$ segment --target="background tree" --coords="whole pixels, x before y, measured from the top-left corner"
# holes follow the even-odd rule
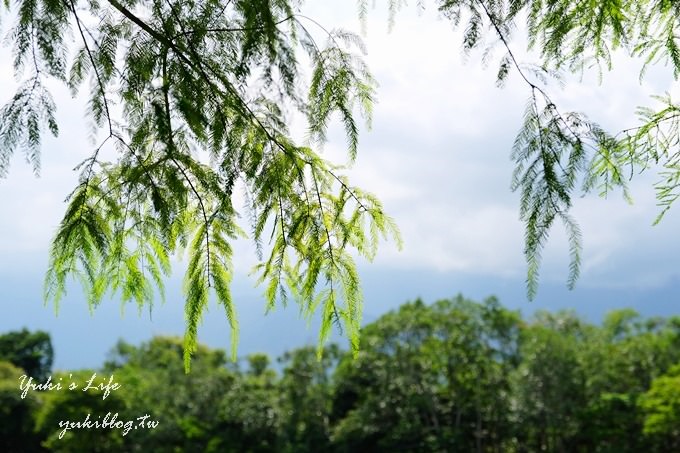
[[[653,438],[661,448],[670,451],[680,449],[680,365],[676,365],[665,374],[653,380],[650,388],[640,399],[641,407],[645,415],[643,434]]]
[[[300,348],[286,353],[278,360],[283,366],[283,372],[277,387],[280,395],[281,425],[282,451],[293,453],[309,453],[331,450],[331,421],[333,382],[333,372],[341,355],[338,345],[329,345],[324,351],[322,359],[318,360],[315,350],[310,347]]]
[[[536,321],[522,331],[520,338],[521,360],[513,374],[513,394],[516,399],[515,422],[520,425],[519,431],[518,444],[530,451],[550,451],[561,452],[572,451],[578,447],[577,436],[582,429],[580,412],[586,404],[585,385],[585,374],[579,362],[580,335],[583,328],[580,321],[568,312],[555,315],[540,312]]]
[[[513,369],[518,322],[517,315],[501,308],[493,297],[479,305],[460,296],[454,299],[438,301],[430,307],[419,301],[403,305],[398,311],[390,312],[366,327],[362,335],[362,350],[356,360],[346,356],[336,371],[333,413],[335,421],[333,439],[340,451],[364,450],[369,451],[492,451],[507,443],[512,434],[510,427],[510,401],[508,373]]]
[[[167,451],[250,452],[280,451],[279,430],[281,423],[278,376],[270,366],[270,359],[265,354],[255,354],[247,357],[248,367],[243,371],[234,363],[227,365],[227,357],[224,351],[199,345],[192,361],[192,372],[185,375],[183,365],[183,341],[178,338],[157,337],[137,347],[121,342],[116,346],[106,368],[126,386],[120,393],[124,396],[127,414],[135,417],[148,413],[159,423],[157,428],[132,432],[127,437],[128,449],[136,451],[152,451],[160,446]]]
[[[0,444],[4,451],[205,451],[209,452],[400,451],[439,452],[450,451],[497,452],[551,451],[602,452],[664,452],[678,450],[678,368],[680,361],[680,323],[677,318],[643,318],[630,309],[611,312],[601,325],[590,324],[571,312],[539,312],[524,321],[517,312],[504,309],[494,297],[478,303],[459,296],[429,304],[418,301],[408,303],[365,326],[359,356],[330,345],[319,362],[312,346],[289,351],[279,359],[280,369],[275,371],[268,355],[253,354],[236,363],[228,362],[226,352],[198,345],[190,375],[184,372],[183,339],[156,337],[137,346],[120,341],[102,370],[63,371],[55,374],[57,380],[84,382],[95,371],[101,376],[113,373],[122,387],[102,400],[100,392],[61,391],[31,392],[22,400],[17,382],[22,370],[0,361],[0,429],[4,429]],[[58,440],[60,420],[83,420],[86,414],[103,417],[107,412],[118,413],[118,420],[133,420],[147,413],[160,424],[154,429],[133,429],[125,436],[113,429],[74,430]]]
[[[362,349],[355,361],[346,355],[340,363],[336,373],[336,386],[333,398],[334,440],[339,451],[405,451],[423,448],[429,442],[438,440],[432,434],[438,423],[436,389],[432,374],[426,372],[433,357],[422,353],[423,342],[430,336],[433,328],[433,320],[429,311],[421,300],[403,306],[397,311],[390,312],[366,327],[362,333]]]
[[[46,439],[42,445],[51,451],[67,452],[72,453],[86,451],[90,451],[99,453],[124,450],[127,440],[118,429],[69,429],[60,437],[64,428],[59,425],[61,421],[82,422],[90,414],[90,420],[103,420],[107,413],[118,413],[117,420],[128,420],[128,415],[125,410],[125,404],[122,394],[117,391],[112,391],[104,400],[101,390],[92,389],[83,392],[84,385],[91,377],[95,370],[79,370],[79,371],[55,373],[53,379],[56,383],[62,378],[62,389],[46,391],[41,393],[44,403],[36,415],[35,430]],[[71,382],[77,382],[79,389],[70,391],[65,387]]]
[[[21,398],[19,387],[20,380],[25,371],[6,361],[0,361],[0,447],[3,451],[15,453],[24,452],[38,452],[45,451],[41,446],[42,436],[34,431],[36,415],[42,402],[42,398],[34,392],[28,392],[25,398]]]
[[[196,349],[193,362],[193,373],[184,374],[183,342],[180,338],[156,337],[136,347],[120,341],[112,352],[105,371],[114,374],[123,387],[118,392],[125,402],[125,413],[132,419],[149,413],[151,419],[159,421],[155,429],[135,430],[126,436],[129,447],[142,451],[154,450],[160,444],[168,451],[186,451],[191,448],[203,451],[219,451],[228,433],[220,433],[224,427],[220,403],[227,393],[238,387],[238,376],[225,367],[227,360],[224,351],[211,349],[201,345]]]
[[[28,329],[24,328],[19,331],[13,331],[0,335],[0,359],[9,362],[18,367],[24,370],[25,374],[40,382],[44,382],[50,373],[53,361],[54,354],[50,336],[47,332],[41,331],[30,332]]]
[[[277,374],[271,367],[271,360],[265,354],[256,354],[248,357],[248,369],[240,375],[240,379],[236,380],[230,391],[221,398],[219,408],[220,417],[223,421],[222,435],[227,434],[222,451],[228,451],[236,453],[242,451],[264,452],[281,450],[281,446],[279,432],[282,421],[282,415],[279,404],[279,393]]]

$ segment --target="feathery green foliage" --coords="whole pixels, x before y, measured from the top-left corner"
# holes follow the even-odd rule
[[[232,203],[237,191],[246,190],[252,233],[262,262],[254,270],[265,287],[268,309],[292,295],[307,317],[320,307],[322,314],[319,353],[334,322],[346,330],[354,351],[357,347],[362,295],[351,248],[371,260],[380,237],[399,237],[395,226],[375,197],[351,185],[338,169],[311,148],[295,143],[287,129],[293,110],[307,117],[310,145],[323,144],[330,121],[337,114],[346,131],[350,161],[356,157],[358,142],[357,110],[369,121],[376,85],[361,58],[364,51],[360,38],[344,31],[325,32],[328,42],[320,46],[307,29],[319,25],[297,12],[298,2],[285,0],[213,0],[181,2],[174,0],[24,0],[4,3],[4,9],[18,19],[9,34],[17,74],[29,74],[14,97],[0,111],[0,176],[6,174],[13,151],[21,148],[38,172],[40,136],[45,126],[55,135],[59,132],[54,117],[55,106],[43,83],[48,77],[64,82],[75,96],[85,86],[94,135],[104,136],[88,158],[79,165],[80,182],[68,198],[68,207],[52,243],[45,297],[59,304],[70,276],[80,280],[92,309],[110,292],[149,309],[169,272],[171,258],[186,249],[189,256],[184,288],[186,299],[185,369],[197,344],[197,329],[212,293],[225,310],[232,334],[232,356],[236,351],[238,324],[230,289],[233,239],[246,234],[237,225],[238,214]],[[311,80],[305,81],[300,75],[301,51],[312,66]]]
[[[609,0],[588,2],[529,0],[436,0],[435,4],[441,14],[456,26],[463,27],[462,50],[466,54],[483,47],[482,60],[486,63],[498,46],[504,51],[498,66],[497,83],[500,87],[513,71],[525,82],[530,93],[522,125],[514,143],[512,155],[516,165],[511,188],[520,192],[520,216],[525,225],[525,256],[528,264],[527,289],[530,299],[536,295],[541,254],[554,221],[559,218],[568,232],[570,260],[568,286],[572,288],[579,274],[581,249],[581,232],[569,212],[575,193],[596,190],[604,197],[614,189],[622,189],[625,199],[633,202],[627,184],[635,173],[648,169],[658,170],[660,179],[655,185],[660,212],[654,223],[658,223],[671,206],[680,196],[680,165],[679,106],[669,95],[653,97],[662,108],[640,107],[637,112],[641,125],[610,134],[582,113],[561,111],[549,95],[549,80],[559,80],[565,72],[580,75],[594,68],[602,76],[603,70],[612,70],[612,54],[617,51],[642,60],[641,80],[650,65],[661,63],[671,67],[675,81],[680,75],[680,3],[668,1]],[[524,64],[516,59],[512,46],[513,33],[525,29],[529,51],[536,51],[540,60],[538,64]],[[389,0],[391,18],[404,3],[399,0]],[[367,1],[361,0],[360,16],[365,17]]]

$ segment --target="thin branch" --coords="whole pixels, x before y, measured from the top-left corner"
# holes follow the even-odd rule
[[[233,28],[225,27],[207,28],[203,30],[182,30],[182,32],[174,35],[171,39],[174,41],[177,37],[182,36],[187,36],[199,33],[228,33],[237,32],[256,31],[265,29],[267,27],[264,25],[260,26],[250,27],[235,27]],[[273,25],[277,26],[292,19],[295,19],[295,15],[291,15],[274,23]],[[173,9],[171,5],[169,5],[171,9]]]
[[[110,135],[113,135],[113,128],[105,90],[104,86],[95,61],[86,39],[79,16],[77,14],[74,2],[70,0],[70,5],[76,21],[77,26],[89,59],[96,77],[99,89],[104,103],[105,113],[109,128]]]
[[[95,61],[86,38],[73,0],[70,0],[70,7],[73,14],[85,49],[87,53],[97,80],[98,87],[102,97],[107,121],[109,129],[109,137],[113,137],[114,133],[109,108],[104,85]],[[93,166],[104,143],[101,146],[97,148],[93,156],[88,169],[88,174],[85,183],[85,190],[86,192],[93,172]]]
[[[521,68],[502,30],[494,17],[482,0],[475,0],[483,9],[487,17],[494,28],[499,38],[506,49],[511,60],[514,66],[524,81],[534,90],[536,90],[541,93],[548,105],[555,105],[545,91],[541,87],[530,81]],[[573,131],[571,127],[562,116],[559,111],[555,108],[558,117],[569,131],[576,139],[580,136],[577,133]]]

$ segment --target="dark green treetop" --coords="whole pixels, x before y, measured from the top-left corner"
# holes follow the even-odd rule
[[[54,357],[54,353],[50,335],[46,332],[40,330],[32,332],[25,328],[19,331],[13,331],[0,335],[0,360],[6,361],[23,370],[25,375],[32,378],[38,382],[42,382],[47,379],[51,372]]]

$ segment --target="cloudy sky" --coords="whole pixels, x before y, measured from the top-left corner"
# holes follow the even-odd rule
[[[393,30],[388,33],[385,6],[380,2],[370,13],[367,28],[368,63],[380,85],[372,129],[362,134],[359,156],[349,174],[354,183],[378,195],[401,229],[404,241],[403,251],[384,243],[374,263],[361,263],[367,321],[411,298],[422,297],[428,301],[459,293],[479,299],[495,293],[507,305],[529,313],[538,308],[573,308],[595,320],[609,308],[631,306],[648,315],[678,313],[677,296],[680,292],[680,243],[677,239],[680,207],[673,208],[659,226],[650,226],[658,211],[653,193],[654,173],[638,175],[630,184],[635,204],[629,206],[617,192],[605,200],[594,195],[577,199],[573,212],[582,229],[584,240],[582,275],[575,291],[564,290],[568,265],[567,244],[561,226],[557,224],[545,251],[537,300],[528,303],[525,296],[523,244],[523,227],[518,215],[519,195],[510,191],[511,172],[510,147],[519,126],[528,92],[518,76],[512,73],[504,89],[496,89],[494,62],[484,68],[479,51],[465,58],[460,51],[461,35],[431,9],[419,15],[413,5],[399,13]],[[179,272],[175,273],[168,285],[168,303],[140,316],[131,306],[122,317],[120,304],[114,299],[90,314],[78,287],[72,287],[58,314],[42,303],[41,292],[49,242],[64,211],[64,198],[74,186],[77,176],[71,169],[91,152],[82,100],[73,100],[65,89],[55,88],[53,93],[59,108],[60,138],[44,140],[41,177],[35,178],[20,154],[13,159],[9,177],[0,182],[0,332],[25,327],[51,331],[56,350],[57,367],[97,366],[119,336],[135,343],[156,334],[181,334],[184,326]],[[639,63],[616,57],[614,73],[605,74],[601,85],[593,75],[569,81],[563,89],[551,85],[551,96],[563,110],[581,110],[613,131],[635,125],[634,107],[650,103],[649,94],[672,91],[680,95],[667,67],[653,70],[641,84],[638,79]],[[234,285],[242,331],[240,353],[264,350],[276,354],[287,348],[315,342],[316,330],[299,319],[295,307],[264,316],[261,292],[246,275],[254,261],[253,248],[247,242],[239,243],[234,261],[238,270]],[[356,9],[348,3],[330,11],[327,2],[309,1],[304,13],[330,28],[337,26],[359,31]],[[200,333],[200,340],[213,346],[228,347],[228,326],[219,307],[211,307]],[[0,103],[9,99],[17,82],[12,74],[10,49],[0,48]],[[323,151],[327,157],[344,161],[344,136],[336,129]],[[520,42],[514,45],[517,55],[529,62]]]

